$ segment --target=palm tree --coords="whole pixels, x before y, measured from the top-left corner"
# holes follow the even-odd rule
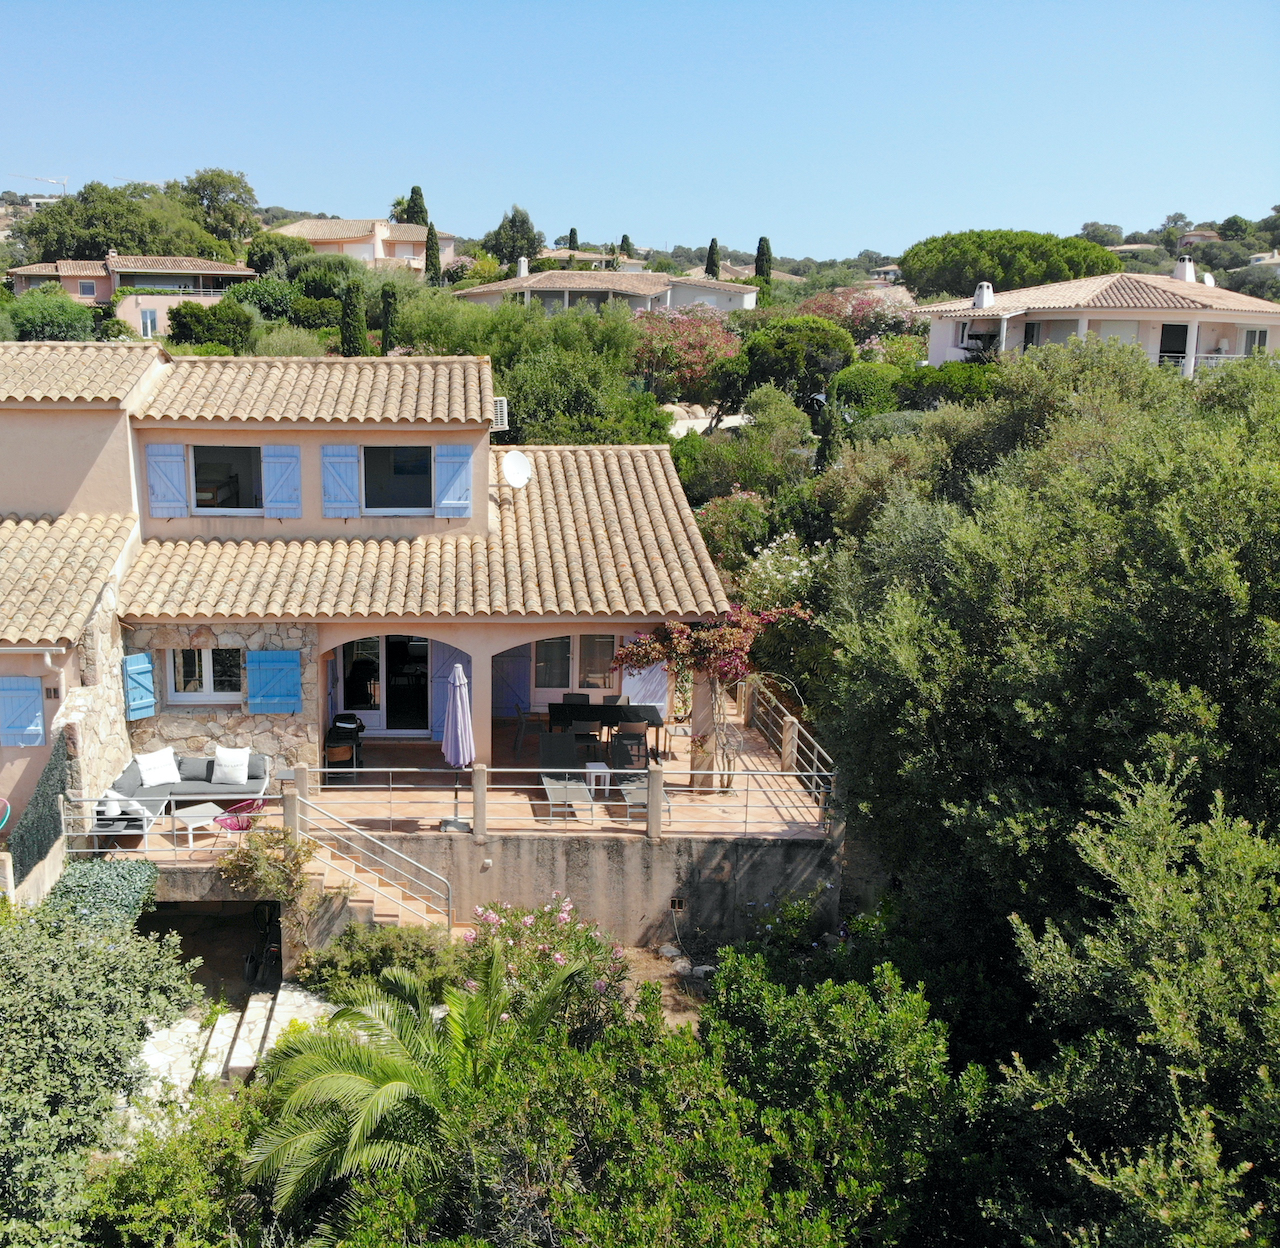
[[[458,1178],[456,1160],[467,1154],[467,1108],[490,1086],[517,1048],[537,1041],[549,1030],[568,991],[586,970],[586,963],[567,964],[534,997],[517,1019],[511,1015],[503,952],[496,945],[483,982],[469,992],[446,986],[442,1005],[434,1002],[428,981],[399,968],[388,968],[323,1026],[280,1042],[267,1065],[266,1077],[279,1109],[251,1147],[248,1178],[272,1184],[274,1209],[285,1214],[338,1184],[392,1168],[430,1204]],[[320,1227],[321,1237],[335,1235],[336,1227]]]

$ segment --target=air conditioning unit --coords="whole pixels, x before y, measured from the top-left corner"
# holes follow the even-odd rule
[[[508,401],[506,397],[494,397],[493,402],[493,417],[491,427],[493,431],[505,430],[509,429],[508,418]]]

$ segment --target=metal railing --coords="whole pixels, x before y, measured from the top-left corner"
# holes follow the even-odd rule
[[[305,834],[326,848],[334,859],[344,859],[369,872],[451,921],[453,915],[451,885],[446,878],[333,813],[300,796],[297,801],[299,811],[306,819]],[[331,827],[334,822],[351,834],[347,836]],[[362,886],[371,887],[368,882],[352,875]],[[355,856],[340,849],[339,845],[355,851]],[[342,870],[335,860],[335,869]]]
[[[750,686],[745,695],[747,704],[745,722],[747,726],[755,729],[778,754],[784,771],[828,778],[826,792],[828,801],[836,768],[832,758],[811,733],[778,699],[757,676],[749,677]]]

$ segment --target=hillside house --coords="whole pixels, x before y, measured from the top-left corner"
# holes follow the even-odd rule
[[[926,305],[919,312],[930,317],[929,365],[967,359],[974,348],[1016,349],[1086,337],[1088,333],[1141,346],[1153,362],[1176,364],[1189,377],[1199,368],[1280,346],[1280,305],[1196,280],[1193,262],[1183,257],[1172,276],[1120,272],[1024,289],[994,293],[989,283],[980,283],[974,297]]]
[[[420,272],[424,270],[428,227],[419,225],[390,222],[384,219],[338,219],[326,218],[297,220],[275,228],[274,232],[306,240],[316,252],[324,254],[343,254],[353,256],[373,268],[407,267]],[[455,236],[437,230],[441,267],[445,267],[455,259]]]
[[[74,300],[90,306],[107,307],[116,299],[116,316],[127,323],[146,340],[168,334],[168,312],[177,303],[189,300],[209,306],[218,302],[230,285],[257,278],[257,273],[243,264],[232,264],[195,257],[150,256],[120,256],[113,248],[102,261],[66,260],[22,266],[8,270],[18,295],[46,282],[59,282]],[[135,287],[140,293],[128,293]]]
[[[521,261],[522,271],[517,277],[485,284],[458,292],[460,299],[496,306],[509,296],[527,304],[540,301],[549,313],[584,304],[597,309],[610,298],[623,300],[635,311],[703,304],[725,312],[756,307],[757,288],[753,286],[657,273],[601,271],[549,271],[529,275],[526,262]]]

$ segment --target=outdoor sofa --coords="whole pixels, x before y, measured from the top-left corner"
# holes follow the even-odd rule
[[[215,759],[211,757],[177,757],[180,782],[143,787],[137,761],[132,761],[110,788],[122,798],[120,815],[108,817],[101,811],[106,802],[101,803],[92,831],[96,833],[145,833],[165,811],[168,801],[176,804],[226,800],[234,801],[261,797],[265,793],[269,778],[269,758],[253,752],[249,757],[247,782],[243,785],[212,783]]]

